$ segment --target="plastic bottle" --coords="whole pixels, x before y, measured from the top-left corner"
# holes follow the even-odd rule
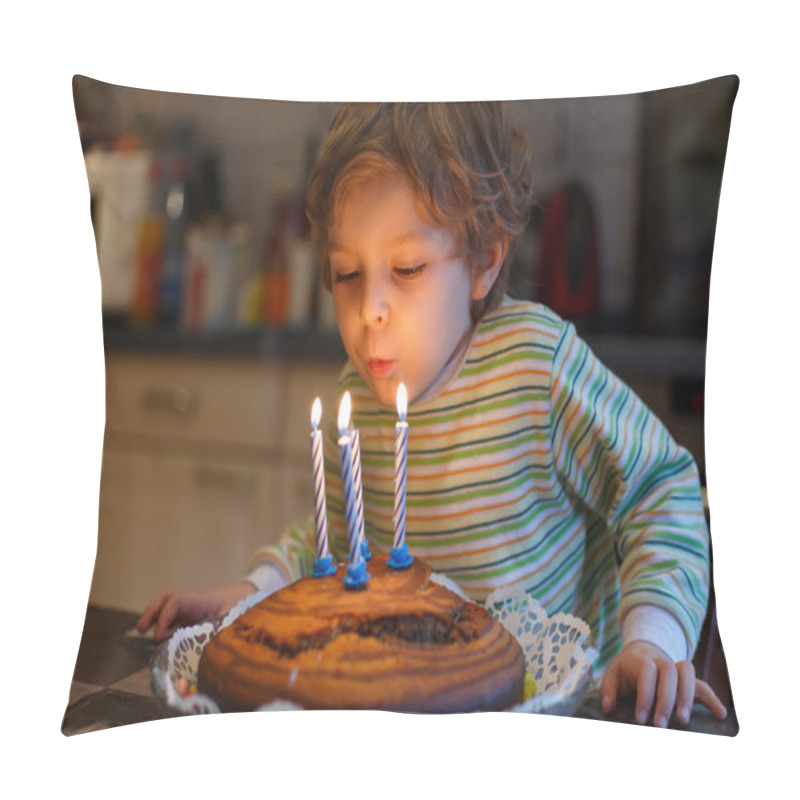
[[[227,233],[221,226],[207,226],[204,231],[204,239],[206,274],[206,291],[203,318],[203,330],[223,331],[230,323],[232,277],[233,273],[233,245]]]
[[[137,238],[136,261],[136,271],[131,309],[132,322],[139,324],[150,324],[155,321],[158,307],[159,289],[163,263],[165,223],[164,215],[165,203],[162,161],[157,158],[153,158],[150,165],[149,178],[149,194],[148,209],[140,224]]]
[[[276,211],[274,228],[267,249],[264,279],[263,299],[264,307],[263,317],[267,325],[279,327],[285,325],[288,315],[289,278],[286,261],[286,231],[289,214],[289,204],[285,199],[278,202]]]
[[[181,327],[188,332],[196,332],[201,330],[204,322],[207,290],[207,269],[206,264],[204,231],[198,226],[194,226],[188,231],[186,239],[186,254],[182,293],[183,297],[181,308]]]
[[[186,191],[186,172],[187,164],[185,156],[178,155],[172,158],[165,202],[166,222],[163,268],[160,289],[160,319],[167,324],[175,324],[178,320],[180,312],[182,289],[182,281],[185,257],[185,241],[187,214]]]

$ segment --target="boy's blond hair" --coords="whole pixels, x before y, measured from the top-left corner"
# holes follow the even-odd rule
[[[317,162],[310,176],[307,195],[307,213],[311,226],[312,239],[321,264],[324,285],[331,289],[331,274],[326,231],[342,195],[342,187],[355,177],[371,177],[397,169],[406,177],[433,222],[456,230],[469,268],[476,271],[488,249],[499,242],[507,247],[505,259],[497,279],[485,299],[473,303],[471,310],[473,322],[500,300],[506,288],[514,241],[528,223],[532,197],[530,170],[530,145],[526,135],[509,122],[504,104],[491,102],[452,103],[346,103],[336,116],[322,144]]]

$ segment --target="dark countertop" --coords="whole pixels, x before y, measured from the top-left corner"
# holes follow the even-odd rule
[[[322,330],[313,327],[275,328],[264,326],[192,332],[184,331],[170,325],[135,326],[122,317],[106,316],[103,321],[104,346],[108,352],[135,352],[155,355],[245,358],[344,363],[347,356],[337,332]],[[601,361],[616,372],[691,378],[702,380],[705,375],[706,343],[704,338],[646,336],[597,333],[583,330],[579,327],[579,331]]]
[[[144,637],[135,632],[136,614],[89,606],[70,691],[70,699],[62,724],[62,734],[69,735],[159,719],[166,717],[150,687],[150,662],[158,648],[150,636]],[[720,722],[701,706],[695,706],[689,726],[683,726],[672,720],[669,728],[734,737],[740,728],[732,704],[726,720]],[[589,698],[575,716],[582,718],[635,724],[632,703],[621,703],[610,715],[604,715],[597,698]]]
[[[168,325],[136,326],[120,318],[104,317],[103,325],[104,345],[108,352],[136,352],[154,355],[166,355],[289,360],[298,361],[326,361],[344,364],[346,355],[338,333],[308,327],[282,328],[258,327],[190,332]]]

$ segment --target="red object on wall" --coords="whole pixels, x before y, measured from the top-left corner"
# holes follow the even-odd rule
[[[542,219],[539,267],[537,278],[537,298],[559,314],[570,318],[585,317],[595,313],[598,305],[599,287],[597,234],[591,202],[585,190],[579,184],[569,184],[550,197],[546,204]]]

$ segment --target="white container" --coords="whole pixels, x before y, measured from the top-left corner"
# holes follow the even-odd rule
[[[89,186],[94,208],[93,217],[101,280],[102,308],[107,311],[128,313],[131,303],[136,272],[136,251],[139,226],[148,208],[149,172],[152,154],[146,151],[121,153],[100,151],[86,152],[85,161]]]

